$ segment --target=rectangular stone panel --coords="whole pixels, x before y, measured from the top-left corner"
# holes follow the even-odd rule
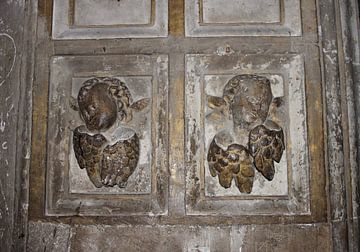
[[[152,0],[124,0],[120,1],[108,0],[90,0],[84,1],[74,0],[73,18],[74,18],[73,26],[79,27],[80,26],[100,26],[123,25],[147,25],[151,24],[152,20],[152,10],[151,8],[152,4]],[[131,16],[126,13],[127,10],[131,11]],[[102,10],[100,15],[99,10]],[[104,6],[108,6],[105,9]]]
[[[300,15],[301,6],[299,0],[215,0],[185,0],[185,28],[186,36],[193,37],[233,36],[301,36],[301,13]]]
[[[167,190],[168,186],[167,163],[167,115],[168,59],[166,55],[112,55],[108,56],[55,56],[51,62],[47,155],[46,215],[54,216],[71,215],[162,215],[167,214]]]
[[[151,37],[166,37],[168,33],[168,4],[167,0],[123,0],[119,1],[107,0],[68,0],[64,1],[60,0],[55,0],[53,10],[53,39],[90,39],[113,38],[128,38]]]
[[[281,4],[282,0],[242,0],[238,1],[230,0],[200,0],[201,6],[200,12],[203,24],[228,24],[251,23],[277,23],[281,22]],[[223,7],[228,5],[228,8]]]
[[[235,54],[223,56],[198,54],[186,56],[186,160],[187,164],[186,189],[186,209],[188,215],[290,215],[310,213],[310,196],[308,152],[304,62],[303,56],[295,54],[281,55],[247,55]],[[275,153],[281,153],[280,157]]]

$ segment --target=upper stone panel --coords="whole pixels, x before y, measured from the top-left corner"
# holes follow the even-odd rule
[[[65,1],[59,0],[55,0],[53,12],[53,39],[82,39],[115,38],[159,37],[166,37],[168,33],[168,5],[167,0],[124,0],[120,1],[108,0],[69,0]]]
[[[202,8],[200,14],[200,18],[202,18],[202,22],[206,24],[228,24],[251,23],[277,23],[281,22],[280,0],[256,0],[258,1],[248,0],[237,1],[229,0],[202,0]],[[231,8],[223,8],[224,4],[226,6],[231,6]],[[260,5],[263,8],[259,8]]]
[[[219,0],[200,0],[196,1],[190,0],[186,0],[186,35],[190,37],[234,36],[301,36],[301,30],[300,0]]]
[[[151,0],[136,0],[114,1],[92,0],[87,1],[74,1],[73,24],[76,26],[96,26],[103,25],[107,26],[112,25],[117,25],[121,24],[126,25],[146,25],[151,24],[152,20]],[[131,15],[119,15],[119,9],[131,11]],[[102,15],[98,15],[99,10],[102,10]]]

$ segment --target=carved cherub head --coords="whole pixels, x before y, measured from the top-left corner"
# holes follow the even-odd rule
[[[271,102],[273,98],[269,79],[265,77],[255,75],[245,74],[236,76],[229,80],[224,89],[223,98],[219,97],[209,96],[208,101],[209,107],[212,108],[230,113],[235,126],[249,129],[259,124],[261,124],[266,120]]]
[[[74,106],[79,112],[89,131],[103,131],[109,129],[116,121],[119,117],[119,121],[129,122],[132,118],[132,110],[139,111],[145,108],[149,104],[149,99],[142,99],[133,103],[131,95],[124,83],[117,79],[113,78],[92,78],[92,79],[85,81],[78,94],[77,101]]]

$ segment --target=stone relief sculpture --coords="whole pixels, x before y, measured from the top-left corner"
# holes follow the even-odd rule
[[[94,185],[98,188],[105,186],[110,187],[117,185],[124,188],[128,179],[132,175],[136,168],[139,160],[139,153],[140,147],[139,138],[136,132],[129,128],[125,127],[127,123],[131,121],[134,112],[140,111],[148,105],[150,100],[146,98],[133,103],[130,92],[124,83],[115,78],[93,78],[83,83],[76,100],[72,101],[72,107],[79,112],[81,117],[85,124],[77,127],[74,131],[73,136],[73,147],[78,164],[81,169],[86,169],[89,178]],[[119,121],[122,127],[120,127],[115,123]]]
[[[211,176],[218,176],[219,182],[222,187],[227,188],[231,187],[232,181],[234,179],[237,187],[241,193],[251,193],[253,185],[256,168],[266,179],[270,181],[274,178],[275,172],[274,162],[280,162],[285,147],[284,142],[284,136],[282,128],[268,118],[269,109],[272,102],[274,102],[271,90],[270,81],[265,77],[254,75],[238,75],[229,80],[224,89],[222,97],[208,96],[207,105],[213,111],[206,117],[210,120],[222,120],[226,117],[232,123],[231,127],[221,131],[216,134],[211,142],[208,150],[207,159]]]

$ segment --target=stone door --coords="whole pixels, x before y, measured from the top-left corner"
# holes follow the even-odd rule
[[[329,160],[325,156],[329,135],[325,134],[329,121],[325,121],[326,101],[324,69],[335,45],[323,43],[319,35],[320,17],[325,16],[316,2],[310,0],[128,0],[40,0],[36,9],[37,29],[34,75],[31,166],[30,173],[28,251],[65,251],[330,251],[333,237],[347,233],[340,228],[331,226],[333,203],[340,192],[328,185]],[[330,190],[336,192],[331,199]]]

